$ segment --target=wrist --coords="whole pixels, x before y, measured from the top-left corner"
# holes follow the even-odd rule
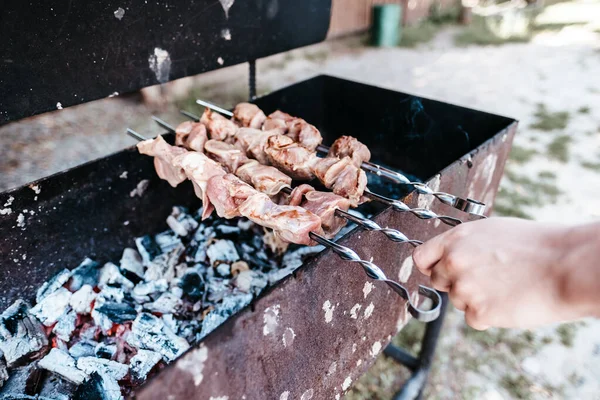
[[[600,224],[561,228],[552,245],[556,250],[555,262],[552,268],[556,283],[558,305],[564,312],[564,319],[569,320],[592,316],[600,316],[600,267],[598,263],[598,250],[600,246],[599,238],[600,232]]]

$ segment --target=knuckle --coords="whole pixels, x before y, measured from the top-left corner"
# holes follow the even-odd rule
[[[463,264],[463,258],[461,254],[459,252],[455,251],[450,251],[447,255],[444,263],[447,270],[451,273],[455,273],[461,270],[461,268]]]
[[[454,299],[459,299],[464,301],[468,300],[470,292],[470,291],[466,285],[461,281],[456,281],[453,285],[450,291],[449,296]]]

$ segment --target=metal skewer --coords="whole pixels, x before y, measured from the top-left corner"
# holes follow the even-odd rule
[[[484,203],[469,198],[464,199],[449,193],[434,191],[424,183],[412,181],[402,174],[370,162],[366,161],[361,164],[361,168],[367,171],[392,181],[398,184],[412,185],[418,193],[433,196],[443,203],[470,214],[480,216],[484,216],[485,208],[486,207]],[[196,103],[230,117],[235,116],[232,112],[206,101],[197,98]],[[329,153],[329,147],[320,144],[317,148],[318,152]],[[183,115],[189,116],[187,112]]]
[[[438,292],[425,286],[419,285],[419,293],[432,301],[432,307],[428,310],[423,310],[414,304],[407,289],[396,281],[390,280],[380,268],[372,262],[361,259],[351,248],[340,245],[320,235],[313,232],[309,232],[309,237],[316,242],[332,250],[343,260],[358,263],[362,266],[368,277],[384,282],[394,290],[399,295],[407,301],[407,307],[410,314],[416,319],[422,322],[429,322],[434,320],[439,316],[441,308],[441,297]],[[127,128],[127,134],[139,141],[148,140],[144,136],[129,128]]]
[[[398,212],[409,212],[421,219],[438,219],[444,223],[453,227],[462,223],[462,220],[452,217],[443,215],[439,215],[430,210],[421,208],[411,208],[406,204],[401,201],[388,198],[370,191],[368,189],[362,194],[365,196],[393,207],[394,210]],[[188,118],[197,122],[201,119],[198,116],[190,112],[184,110],[180,110],[180,113]],[[173,129],[167,123],[156,117],[152,117],[157,123],[166,129],[171,130]]]

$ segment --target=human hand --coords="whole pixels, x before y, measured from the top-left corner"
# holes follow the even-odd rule
[[[449,292],[450,299],[456,308],[465,312],[466,321],[473,328],[483,330],[491,326],[504,327],[532,327],[547,323],[580,317],[565,301],[563,280],[564,272],[561,262],[565,256],[564,241],[568,228],[512,218],[490,218],[460,225],[432,239],[415,249],[413,256],[416,267],[423,273],[431,277],[432,286],[438,290]]]

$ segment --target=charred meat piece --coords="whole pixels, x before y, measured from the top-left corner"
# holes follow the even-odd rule
[[[328,157],[336,157],[341,159],[345,157],[350,157],[353,163],[359,168],[363,162],[368,162],[372,156],[367,146],[362,143],[355,138],[350,136],[342,136],[335,140],[328,153]]]
[[[309,180],[314,179],[313,167],[318,159],[315,153],[310,151],[289,137],[281,135],[276,135],[268,138],[267,145],[265,150],[269,163],[286,173],[294,179],[303,180]]]
[[[277,129],[299,143],[304,147],[312,151],[314,151],[322,142],[322,136],[316,127],[303,119],[295,117],[280,111],[276,111],[270,115],[263,125],[263,129],[267,130],[272,129]]]
[[[311,186],[306,183],[295,188],[289,196],[288,199],[290,205],[298,205],[318,216],[321,220],[321,225],[326,237],[331,238],[335,236],[346,224],[346,220],[335,215],[336,208],[346,212],[351,205],[349,199],[330,192],[317,191]]]
[[[218,177],[211,178],[208,187],[208,195],[219,216],[227,218],[238,216],[243,216],[260,225],[274,230],[277,235],[286,241],[301,244],[311,244],[312,241],[309,236],[309,232],[321,233],[321,222],[319,217],[301,207],[280,205],[276,204],[265,194],[257,191],[232,174],[228,174],[222,178]]]
[[[356,207],[361,203],[361,199],[367,184],[367,178],[365,172],[355,165],[349,157],[345,157],[341,159],[330,157],[318,159],[315,165],[314,173],[322,183],[336,194],[349,199],[352,207]]]
[[[212,139],[224,141],[235,136],[239,128],[234,122],[211,110],[206,108],[201,118],[200,122],[205,125],[211,140]]]
[[[154,165],[158,175],[162,179],[166,180],[173,187],[175,187],[186,179],[186,175],[181,167],[173,165],[173,161],[177,156],[189,153],[186,149],[169,145],[160,135],[154,139],[149,139],[138,143],[137,147],[140,153],[154,157]]]
[[[202,153],[196,152],[187,152],[178,157],[173,160],[173,164],[185,171],[185,175],[192,181],[196,195],[203,200],[203,211],[202,218],[205,219],[212,213],[213,208],[206,193],[208,183],[209,179],[215,176],[224,176],[226,172],[220,164],[212,160]]]
[[[256,159],[262,164],[269,164],[269,161],[265,152],[270,137],[279,134],[275,131],[263,131],[251,128],[240,128],[236,135],[236,146],[245,151],[247,156]]]
[[[250,103],[239,103],[235,108],[233,112],[233,120],[241,126],[244,127],[248,127],[258,129],[262,127],[267,117],[261,109],[255,105]]]
[[[178,146],[183,147],[189,150],[203,152],[205,144],[208,140],[207,131],[205,125],[201,123],[186,121],[177,126],[176,131],[176,137],[175,144]]]

